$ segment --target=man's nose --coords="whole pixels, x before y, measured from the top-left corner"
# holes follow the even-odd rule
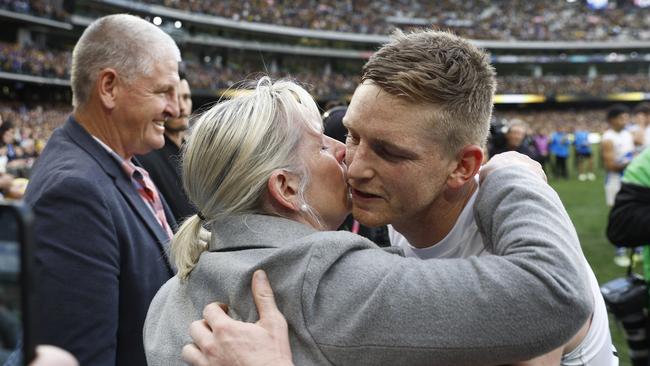
[[[366,149],[360,145],[347,149],[345,157],[347,166],[348,179],[356,180],[359,179],[368,179],[373,177],[373,171],[370,164],[368,160],[368,155]]]

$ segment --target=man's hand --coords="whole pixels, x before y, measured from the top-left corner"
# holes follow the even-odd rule
[[[515,166],[524,169],[526,169],[538,175],[546,182],[547,178],[541,165],[527,156],[516,152],[511,151],[495,155],[481,168],[479,176],[481,184],[487,176],[497,170],[508,167]]]
[[[194,366],[268,366],[272,365],[283,366],[293,365],[288,336],[288,327],[284,317],[277,308],[270,284],[264,271],[259,270],[254,273],[252,283],[252,292],[260,317],[259,321],[253,324],[233,320],[226,313],[227,305],[214,303],[207,305],[203,313],[204,319],[192,323],[190,327],[190,334],[194,342],[183,347],[182,356],[184,361]]]
[[[36,347],[36,358],[31,362],[29,366],[77,366],[79,365],[76,359],[68,352],[60,348],[48,345],[40,345]]]

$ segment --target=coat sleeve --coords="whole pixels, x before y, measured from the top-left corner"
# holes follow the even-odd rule
[[[99,186],[78,178],[68,178],[51,187],[47,188],[33,205],[35,217],[34,235],[36,242],[34,256],[36,299],[35,303],[37,331],[37,343],[56,345],[71,352],[82,365],[116,365],[116,344],[118,323],[120,255],[115,228],[111,219],[111,213]]]
[[[615,203],[610,212],[607,229],[607,236],[611,243],[620,246],[625,246],[632,247],[650,244],[650,188],[630,183],[623,183],[616,197]]]
[[[334,364],[484,365],[509,363],[530,358],[554,349],[569,340],[591,314],[593,301],[588,285],[586,264],[574,229],[557,195],[548,185],[530,173],[508,168],[492,173],[481,188],[476,207],[476,220],[493,255],[463,259],[422,260],[407,258],[377,250],[366,250],[339,243],[319,245],[314,252],[305,280],[303,295],[304,316],[308,329],[325,356]]]

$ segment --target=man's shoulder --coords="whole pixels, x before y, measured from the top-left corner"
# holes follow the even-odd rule
[[[112,181],[94,157],[73,142],[55,137],[48,145],[39,159],[32,173],[25,197],[28,202],[37,199],[43,192],[55,190],[60,187],[67,190],[72,194],[78,194],[77,190],[84,186],[93,187],[107,187]]]

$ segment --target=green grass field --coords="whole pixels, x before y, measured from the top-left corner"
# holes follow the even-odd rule
[[[555,179],[549,176],[549,183],[555,188],[564,204],[577,230],[584,253],[594,272],[600,284],[625,275],[625,269],[616,266],[613,261],[614,247],[610,244],[605,235],[608,213],[608,209],[605,203],[603,183],[604,172],[600,169],[596,169],[598,179],[594,181],[579,182],[572,159],[568,161],[571,175],[569,180]],[[621,366],[630,366],[627,356],[627,348],[621,328],[616,324],[610,313],[610,327],[616,348],[619,352]]]

